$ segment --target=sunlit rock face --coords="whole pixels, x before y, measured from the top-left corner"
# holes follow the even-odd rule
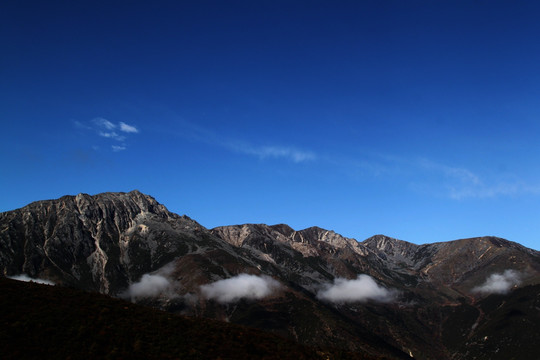
[[[20,209],[0,214],[0,269],[5,276],[69,286],[125,298],[169,311],[230,321],[271,331],[311,345],[323,344],[389,358],[447,359],[458,359],[476,348],[466,339],[482,336],[498,339],[488,329],[498,326],[500,317],[487,315],[496,295],[506,304],[522,304],[521,300],[509,300],[519,291],[528,295],[540,280],[540,256],[538,252],[497,237],[484,237],[421,245],[378,235],[361,242],[318,227],[296,230],[286,225],[245,224],[206,229],[190,218],[172,213],[150,196],[133,191],[128,193],[82,194],[33,203]],[[501,303],[495,310],[502,313],[507,306]],[[537,301],[522,294],[523,301]],[[519,313],[530,315],[527,309]]]
[[[112,294],[117,293],[131,281],[152,270],[160,267],[186,252],[200,240],[198,233],[205,230],[189,218],[171,213],[154,199],[137,191],[126,193],[105,193],[94,196],[84,194],[63,197],[57,200],[35,202],[21,209],[0,214],[1,231],[0,236],[0,265],[4,274],[24,273],[34,277],[47,277],[59,284],[64,284]]]

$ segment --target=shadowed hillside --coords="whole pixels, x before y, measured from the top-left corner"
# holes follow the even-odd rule
[[[333,350],[325,350],[309,348],[277,336],[246,327],[205,319],[184,317],[159,311],[98,294],[68,288],[21,282],[0,277],[0,344],[3,359],[218,359],[378,359],[373,357]]]

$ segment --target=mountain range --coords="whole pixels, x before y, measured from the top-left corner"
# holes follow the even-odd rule
[[[107,295],[194,319],[214,319],[258,329],[295,341],[307,347],[337,348],[369,358],[406,359],[519,359],[540,357],[535,341],[540,332],[540,253],[514,242],[490,236],[419,245],[381,235],[358,241],[318,227],[296,230],[286,225],[243,224],[207,229],[188,217],[174,214],[153,198],[138,191],[126,193],[79,194],[54,200],[38,201],[16,210],[0,213],[0,269],[5,277],[30,279]]]

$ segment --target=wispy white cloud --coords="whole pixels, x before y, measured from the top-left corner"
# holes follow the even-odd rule
[[[117,152],[126,150],[126,147],[124,146],[112,145],[111,147],[114,152]]]
[[[124,136],[120,135],[117,133],[113,131],[111,132],[106,132],[100,131],[99,134],[102,137],[113,139],[119,141],[123,141],[127,138]]]
[[[432,193],[432,194],[456,200],[479,199],[494,198],[502,196],[531,195],[540,195],[540,186],[536,186],[527,184],[516,177],[505,177],[494,175],[489,176],[469,169],[465,167],[454,166],[450,166],[446,164],[423,158],[421,159],[401,159],[395,160],[403,166],[410,168],[410,177],[412,186],[419,191]]]
[[[256,157],[262,160],[273,159],[282,159],[298,163],[317,160],[317,156],[315,152],[307,150],[300,149],[293,145],[273,144],[258,145],[251,142],[217,133],[213,131],[186,121],[180,121],[176,124],[181,127],[181,131],[176,133],[180,136],[187,138],[193,141],[219,147],[232,152]]]
[[[495,179],[493,184],[489,184],[481,183],[474,186],[459,186],[449,187],[449,194],[451,198],[458,200],[473,198],[493,198],[503,196],[534,195],[540,195],[540,186],[536,186],[524,183],[525,182],[519,180],[509,181],[499,180]]]
[[[317,297],[322,300],[339,303],[354,302],[364,302],[370,300],[381,302],[388,302],[394,300],[397,292],[388,289],[377,284],[373,278],[365,274],[361,274],[357,278],[352,280],[341,278],[336,278],[332,284],[327,284],[322,290],[318,292]]]
[[[471,171],[465,168],[455,167],[450,166],[443,164],[438,163],[424,158],[417,160],[418,165],[424,169],[432,171],[441,173],[445,176],[456,180],[463,183],[476,185],[481,183],[479,176],[475,174]]]
[[[242,299],[261,299],[269,296],[282,286],[277,280],[265,275],[260,276],[245,274],[240,274],[240,275],[227,279],[220,280],[200,287],[203,295],[209,299],[214,299],[222,303],[236,302]]]
[[[308,161],[312,161],[316,159],[315,153],[310,151],[300,150],[296,148],[287,146],[279,146],[275,145],[271,146],[255,146],[250,144],[237,142],[231,142],[226,144],[227,147],[237,152],[255,156],[261,159],[266,159],[271,158],[278,159],[280,158],[289,160],[295,163],[298,163]]]
[[[214,146],[236,153],[255,157],[261,160],[284,160],[296,163],[315,163],[333,167],[333,169],[352,177],[363,179],[369,178],[374,179],[394,179],[408,189],[438,197],[460,200],[529,194],[540,195],[540,185],[531,185],[517,179],[500,179],[463,166],[445,163],[436,159],[417,157],[408,157],[397,154],[390,154],[378,153],[366,150],[358,156],[336,153],[331,154],[309,149],[302,149],[293,144],[277,144],[265,139],[266,144],[259,144],[243,139],[226,136],[187,121],[178,121],[181,130],[177,134],[192,141],[203,143]],[[166,132],[172,131],[167,127]]]
[[[128,124],[124,122],[115,123],[101,117],[97,117],[90,121],[89,125],[86,124],[79,121],[73,121],[76,128],[87,131],[93,131],[100,137],[116,142],[117,143],[111,146],[112,151],[117,152],[122,151],[127,149],[126,142],[128,135],[139,133],[139,129],[133,125]],[[98,148],[95,144],[92,148]]]
[[[129,125],[123,122],[120,122],[119,125],[121,131],[128,133],[138,133],[139,131],[135,126]]]
[[[98,127],[100,136],[123,140],[121,136],[115,131],[117,130],[126,133],[138,133],[139,131],[135,126],[122,122],[115,124],[108,120],[103,118],[97,118],[92,121]]]
[[[112,130],[116,129],[117,126],[113,123],[106,119],[102,118],[96,118],[92,121],[100,128],[102,128],[108,130]]]
[[[513,287],[519,285],[521,282],[521,275],[519,272],[509,269],[511,270],[506,270],[502,273],[491,274],[482,285],[474,288],[472,292],[478,292],[486,294],[505,294],[509,292]]]

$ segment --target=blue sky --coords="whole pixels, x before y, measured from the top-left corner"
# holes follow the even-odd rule
[[[56,198],[68,194],[139,190],[155,197],[172,211],[192,217],[206,227],[244,223],[286,223],[297,229],[316,225],[359,240],[381,233],[418,244],[493,234],[540,250],[540,41],[540,4],[536,1],[160,1],[5,1],[0,4],[0,117],[3,125],[0,134],[0,212],[18,208],[36,200]]]

